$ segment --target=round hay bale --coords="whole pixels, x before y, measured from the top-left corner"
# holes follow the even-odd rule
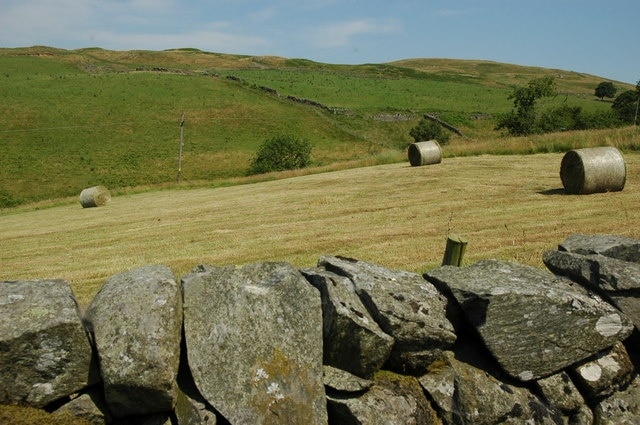
[[[103,206],[110,202],[111,198],[110,192],[106,187],[102,186],[94,186],[83,190],[80,195],[80,202],[83,208]]]
[[[412,166],[417,166],[435,164],[440,163],[442,159],[442,152],[439,143],[435,140],[431,140],[427,141],[417,142],[410,145],[408,149],[408,153],[409,161]]]
[[[620,191],[624,188],[626,177],[626,165],[620,151],[614,147],[598,147],[570,150],[564,156],[561,163],[560,175],[565,191],[572,194],[588,194],[601,192]]]

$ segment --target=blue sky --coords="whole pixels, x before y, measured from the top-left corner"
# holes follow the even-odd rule
[[[144,49],[151,50],[190,47],[212,52],[254,55],[273,55],[342,64],[379,63],[410,58],[480,59],[582,72],[633,84],[640,79],[640,52],[636,41],[640,36],[640,0],[634,0],[362,0],[4,0],[0,0],[0,47],[19,47],[45,45],[67,49],[91,47],[119,50]]]

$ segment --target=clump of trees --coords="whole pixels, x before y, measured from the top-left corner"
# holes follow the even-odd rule
[[[640,92],[640,81],[635,91],[631,90],[621,94],[614,100],[610,111],[590,112],[584,111],[582,107],[564,104],[560,106],[550,108],[540,111],[539,104],[541,99],[557,96],[557,87],[554,79],[551,75],[531,80],[527,86],[515,88],[509,97],[514,103],[514,109],[508,113],[498,117],[496,130],[505,130],[512,136],[524,136],[532,134],[561,131],[612,128],[634,122],[637,111]],[[602,98],[615,96],[616,90],[612,83],[604,82],[596,87],[595,95]]]
[[[516,136],[527,135],[536,132],[537,107],[536,103],[542,98],[556,96],[557,90],[555,80],[551,75],[531,80],[526,87],[516,87],[509,97],[514,102],[514,109],[510,112],[499,117],[496,129],[505,129],[511,134]]]
[[[638,125],[638,115],[640,107],[640,79],[636,84],[635,90],[628,90],[620,94],[612,103],[612,108],[616,113],[622,122],[626,124],[631,123]]]
[[[610,98],[614,98],[616,94],[617,89],[612,82],[602,82],[595,88],[595,96],[603,100],[605,97]]]
[[[255,155],[252,159],[250,167],[247,173],[250,175],[278,171],[290,170],[304,168],[310,165],[312,146],[310,142],[291,135],[280,135],[264,141],[259,147]]]
[[[444,129],[441,125],[431,120],[424,118],[422,118],[418,124],[409,131],[409,135],[413,138],[416,143],[418,142],[432,140],[437,140],[439,144],[443,145],[449,142],[450,138],[450,133]]]

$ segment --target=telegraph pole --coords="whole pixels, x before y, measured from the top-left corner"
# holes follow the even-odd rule
[[[178,170],[177,179],[177,183],[180,184],[181,178],[182,157],[183,147],[183,135],[184,133],[183,128],[184,130],[185,113],[183,112],[181,117],[180,126],[180,136],[179,151]]]
[[[638,80],[636,84],[636,93],[638,97],[637,101],[635,114],[634,121],[634,125],[638,126],[638,112],[640,105],[640,80]]]

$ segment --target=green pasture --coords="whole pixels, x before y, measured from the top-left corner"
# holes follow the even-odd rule
[[[539,68],[520,68],[503,64],[442,60],[348,66],[324,64],[303,60],[214,54],[191,49],[157,52],[142,51],[118,52],[94,48],[71,51],[42,47],[19,49],[0,49],[0,148],[0,207],[79,194],[83,188],[102,184],[112,189],[173,184],[176,180],[181,116],[185,114],[182,181],[187,184],[202,182],[213,184],[243,177],[256,148],[265,140],[280,134],[291,134],[311,141],[314,167],[385,157],[397,160],[411,141],[408,132],[425,112],[436,113],[471,137],[458,142],[470,146],[479,140],[499,139],[501,135],[493,130],[496,114],[511,110],[510,91],[521,79],[517,69],[532,77],[550,71]],[[606,109],[611,106],[586,93],[586,81],[594,82],[592,92],[600,79],[570,73],[560,83],[562,94],[548,102],[548,106],[569,102],[589,110]],[[311,100],[336,109],[328,110],[292,101],[287,96]]]

